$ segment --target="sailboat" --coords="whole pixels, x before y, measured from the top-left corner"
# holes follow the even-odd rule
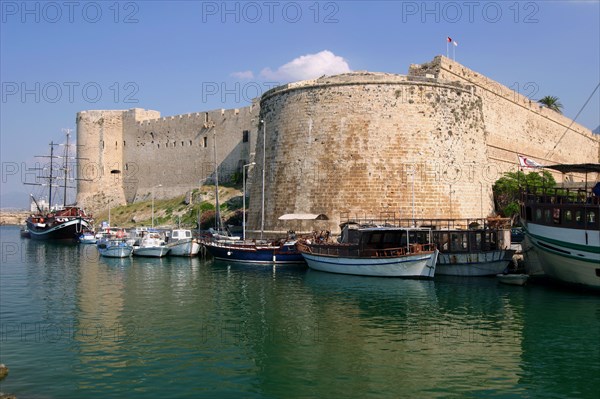
[[[217,229],[216,234],[213,234],[213,239],[204,241],[203,244],[209,253],[216,259],[237,262],[263,264],[305,264],[304,259],[295,246],[296,241],[295,236],[289,236],[285,239],[269,241],[265,240],[254,241],[242,240],[238,237],[232,237],[221,234],[219,230],[222,226],[219,203],[218,190],[218,167],[216,157],[216,134],[213,146],[215,160],[216,206],[216,219]],[[262,201],[261,238],[264,228],[264,175],[263,176]],[[263,175],[264,173],[265,163],[265,154],[263,149]],[[265,138],[263,134],[263,142]]]
[[[36,205],[38,213],[31,215],[26,221],[31,239],[40,240],[51,240],[74,241],[85,230],[91,230],[93,226],[93,219],[86,214],[84,210],[76,206],[66,206],[67,197],[68,166],[69,155],[69,142],[70,132],[67,130],[67,141],[65,145],[65,155],[62,157],[54,154],[54,147],[59,145],[53,142],[50,143],[50,152],[49,173],[48,177],[44,177],[48,183],[23,183],[29,185],[48,186],[49,190],[48,202],[49,204],[48,210],[42,209],[36,199],[31,195],[32,200]],[[63,196],[63,206],[59,209],[51,209],[53,187],[60,187],[56,183],[58,177],[54,175],[55,170],[54,163],[54,159],[64,158],[63,171],[64,175],[62,188],[64,189]]]

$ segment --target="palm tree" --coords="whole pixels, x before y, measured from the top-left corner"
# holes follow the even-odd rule
[[[562,104],[556,96],[546,96],[538,100],[538,103],[550,109],[559,113],[560,114],[562,114],[562,110],[563,106]]]

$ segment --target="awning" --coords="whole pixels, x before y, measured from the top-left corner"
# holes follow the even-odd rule
[[[329,220],[327,216],[324,214],[284,214],[277,219],[282,220]]]
[[[545,168],[553,169],[561,172],[562,173],[572,173],[570,172],[579,173],[594,173],[592,172],[600,173],[600,164],[586,163],[582,164],[562,164],[546,166]]]

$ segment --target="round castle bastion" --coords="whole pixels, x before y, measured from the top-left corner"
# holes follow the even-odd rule
[[[443,218],[462,217],[475,218],[487,216],[492,208],[491,186],[497,175],[486,170],[488,161],[481,99],[470,86],[449,82],[445,83],[429,77],[416,77],[382,73],[355,72],[280,86],[265,93],[261,100],[261,115],[266,124],[265,231],[270,232],[307,227],[314,222],[281,222],[277,217],[290,213],[326,214],[330,221],[318,223],[324,228],[337,232],[340,219],[344,217],[393,215],[400,218]],[[253,175],[251,195],[253,205],[249,210],[249,230],[259,230],[261,223],[261,164],[263,157],[261,128],[257,142],[256,151],[257,171]]]

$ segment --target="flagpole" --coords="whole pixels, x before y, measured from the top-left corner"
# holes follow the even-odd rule
[[[446,40],[446,57],[449,58],[449,47],[448,43],[449,43],[447,39]]]
[[[455,54],[456,45],[453,43],[453,60],[456,61]]]

